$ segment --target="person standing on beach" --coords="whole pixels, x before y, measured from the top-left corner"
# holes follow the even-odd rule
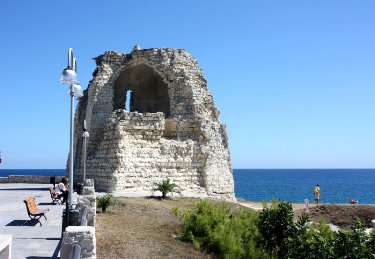
[[[319,204],[320,193],[320,189],[319,184],[317,184],[314,189],[314,193],[315,199],[316,204]]]

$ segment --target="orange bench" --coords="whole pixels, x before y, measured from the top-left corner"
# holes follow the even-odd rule
[[[54,205],[56,201],[60,206],[61,202],[61,195],[60,197],[56,191],[55,187],[51,187],[49,188],[52,201],[52,202]]]
[[[26,199],[25,198],[24,202],[26,206],[27,212],[31,220],[37,220],[39,223],[41,227],[42,225],[42,224],[39,219],[43,216],[47,221],[47,219],[45,215],[45,213],[49,211],[49,209],[41,210],[37,208],[34,197],[31,197]]]

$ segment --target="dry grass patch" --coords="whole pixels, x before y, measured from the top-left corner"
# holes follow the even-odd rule
[[[203,253],[195,249],[192,244],[183,242],[175,238],[176,230],[181,227],[181,223],[173,213],[171,209],[176,207],[184,209],[189,209],[194,207],[194,203],[200,200],[189,198],[174,198],[161,200],[150,198],[122,198],[120,199],[126,206],[109,207],[106,213],[97,213],[96,235],[97,239],[97,252],[98,258],[213,258],[212,256]]]

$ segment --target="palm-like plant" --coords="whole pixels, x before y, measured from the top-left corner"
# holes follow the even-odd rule
[[[103,213],[106,212],[107,207],[108,207],[115,204],[115,201],[113,195],[109,193],[110,194],[102,195],[104,196],[99,196],[96,198],[97,202],[97,207],[101,208]]]
[[[176,184],[170,183],[170,180],[168,179],[166,180],[164,180],[160,183],[154,183],[155,187],[153,190],[154,191],[159,191],[162,193],[162,197],[160,198],[166,198],[168,193],[172,193],[174,192],[179,193],[181,192],[177,189],[179,188]]]

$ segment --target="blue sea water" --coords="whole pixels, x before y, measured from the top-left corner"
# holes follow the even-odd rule
[[[66,174],[66,170],[64,169],[0,169],[0,177],[6,177],[10,175],[37,175],[56,176],[65,176]]]
[[[320,184],[321,194],[320,201],[326,203],[347,203],[350,198],[356,199],[362,204],[375,204],[375,169],[233,169],[235,185],[235,190],[236,196],[247,200],[256,201],[269,201],[273,199],[303,203],[306,198],[312,203],[314,200],[313,189],[316,184]]]
[[[319,183],[321,191],[321,202],[328,203],[347,203],[350,198],[356,199],[363,204],[375,204],[375,169],[234,169],[233,172],[235,184],[235,193],[237,197],[253,201],[271,201],[273,198],[293,202],[303,203],[306,198],[314,202],[313,190],[315,185]],[[0,169],[0,177],[11,175],[38,175],[61,176],[66,175],[66,169]]]

